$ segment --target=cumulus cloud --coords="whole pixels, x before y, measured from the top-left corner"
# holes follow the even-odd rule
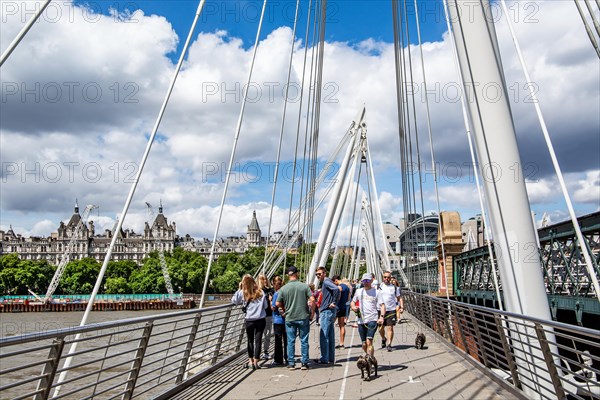
[[[0,110],[1,204],[3,224],[29,225],[25,231],[48,235],[70,213],[75,197],[83,204],[99,204],[102,210],[98,225],[109,230],[121,211],[174,68],[173,55],[184,32],[176,32],[167,18],[138,11],[131,14],[100,15],[87,6],[65,2],[51,5],[62,16],[54,20],[46,18],[36,25],[2,68],[2,106]],[[168,218],[178,223],[178,233],[212,237],[223,190],[224,174],[235,132],[252,50],[240,39],[221,29],[200,33],[194,38],[125,222],[137,232],[143,227],[145,200],[156,206],[162,198]],[[575,10],[569,2],[538,2],[535,17],[540,23],[517,23],[517,29],[563,169],[578,181],[573,185],[574,201],[595,205],[598,197],[599,146],[597,110],[600,106],[599,91],[598,62]],[[339,42],[332,35],[326,42],[318,155],[324,160],[333,151],[360,107],[367,106],[368,138],[376,172],[386,177],[378,183],[383,218],[397,224],[402,214],[393,44],[371,37],[355,43]],[[255,208],[265,235],[272,183],[271,173],[279,139],[292,30],[288,27],[275,27],[261,40],[244,117],[236,155],[237,166],[228,193],[221,231],[223,235],[243,234]],[[462,165],[469,162],[448,35],[423,44],[436,158],[441,165]],[[535,166],[529,171],[538,182],[528,185],[533,204],[544,204],[550,196],[551,171],[531,105],[527,103],[523,80],[504,21],[498,21],[498,34],[523,162]],[[296,38],[281,160],[289,162],[293,159],[305,43]],[[476,192],[472,183],[445,181],[441,186],[442,208],[479,213]],[[413,83],[423,164],[429,163],[424,88],[417,46],[409,47],[415,66]],[[287,221],[290,181],[279,185],[272,229],[281,230]],[[20,13],[2,16],[0,47],[3,51],[25,22]],[[427,210],[436,208],[429,186],[426,187]],[[298,146],[304,147],[304,120]],[[256,161],[259,170],[243,169]]]
[[[573,196],[574,200],[578,202],[589,203],[593,204],[600,208],[600,170],[593,171],[588,171],[586,174],[585,179],[581,179],[576,181],[576,188]]]

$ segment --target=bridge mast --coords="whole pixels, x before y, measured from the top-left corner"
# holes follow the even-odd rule
[[[551,316],[543,279],[541,262],[536,241],[536,234],[530,212],[530,206],[522,171],[516,136],[503,73],[489,1],[449,0],[449,14],[457,50],[465,95],[471,117],[480,171],[488,204],[495,250],[503,285],[503,295],[507,311],[550,320]],[[540,391],[550,390],[545,383],[529,382]],[[540,395],[525,389],[534,398]],[[529,349],[522,349],[526,354]]]

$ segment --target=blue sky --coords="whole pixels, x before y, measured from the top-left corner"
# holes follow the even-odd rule
[[[5,230],[10,224],[21,234],[47,235],[70,215],[75,198],[82,204],[100,204],[97,226],[110,228],[123,205],[130,183],[126,178],[135,171],[198,4],[192,1],[136,1],[132,2],[83,2],[59,4],[45,15],[2,68],[3,94],[0,124],[2,179],[0,225]],[[244,84],[262,2],[207,2],[184,66],[125,224],[140,232],[144,219],[144,200],[156,205],[162,199],[168,218],[178,223],[178,233],[211,237],[223,185],[211,172],[228,160],[240,103],[235,89]],[[599,64],[571,1],[508,2],[546,117],[578,214],[594,212],[600,208],[599,77]],[[320,159],[326,160],[359,108],[366,105],[370,140],[384,219],[398,224],[402,214],[393,65],[391,2],[387,1],[329,1],[324,72],[326,100],[321,118]],[[253,80],[262,89],[260,101],[248,105],[236,158],[245,179],[234,183],[228,195],[223,234],[243,234],[255,208],[263,228],[267,223],[271,193],[272,171],[283,103],[281,88],[285,78],[295,1],[278,1],[269,3]],[[465,219],[479,212],[477,194],[468,169],[469,158],[459,104],[449,95],[457,83],[440,1],[419,1],[428,86],[440,97],[432,105],[434,146],[442,178],[440,185],[443,210],[459,210]],[[531,104],[527,104],[523,78],[505,24],[499,18],[497,27],[523,163],[527,166],[530,201],[539,218],[546,211],[554,221],[565,219],[566,213]],[[3,8],[1,46],[3,51],[26,19],[27,10]],[[420,73],[414,72],[423,160],[430,161],[424,115],[424,99]],[[287,217],[289,182],[281,182],[278,188],[273,230],[280,230]],[[300,79],[308,1],[303,1],[293,73],[294,82]],[[288,166],[293,158],[294,124],[286,123],[283,160]],[[425,212],[437,209],[430,173],[424,185]],[[265,95],[268,82],[278,83],[274,98]],[[120,14],[132,11],[129,19],[111,16],[110,6]],[[418,61],[418,48],[412,47],[413,63]],[[290,122],[298,103],[289,106]],[[411,43],[416,44],[416,30],[410,31]],[[255,177],[253,166],[259,166],[261,179]],[[463,178],[453,179],[457,165]],[[99,88],[102,95],[90,99]]]

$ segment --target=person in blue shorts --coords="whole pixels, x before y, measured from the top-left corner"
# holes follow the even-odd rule
[[[336,348],[344,348],[345,336],[345,327],[347,319],[348,308],[346,305],[349,300],[350,290],[348,286],[343,283],[339,275],[336,275],[332,277],[333,282],[341,289],[340,296],[338,303],[338,310],[336,316],[338,323],[340,334],[340,341]]]

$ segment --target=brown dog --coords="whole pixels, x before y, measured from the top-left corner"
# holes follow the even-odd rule
[[[418,333],[416,338],[415,341],[415,347],[418,349],[422,349],[426,341],[426,338],[424,334],[422,333]]]
[[[375,357],[370,355],[363,355],[358,358],[357,363],[358,368],[361,370],[361,378],[366,381],[370,381],[370,377],[373,372],[376,377],[377,375],[378,365],[377,361]],[[366,371],[366,377],[364,376]]]

